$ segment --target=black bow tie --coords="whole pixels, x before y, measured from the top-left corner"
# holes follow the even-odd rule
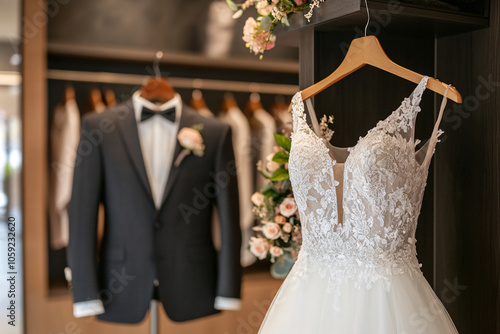
[[[175,106],[168,109],[161,111],[155,111],[145,107],[142,108],[141,117],[141,122],[145,121],[149,119],[155,115],[159,115],[172,122],[175,122],[176,114],[175,112],[176,110]]]

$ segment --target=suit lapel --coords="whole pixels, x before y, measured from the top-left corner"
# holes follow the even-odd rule
[[[139,139],[137,123],[135,117],[135,112],[131,98],[127,101],[123,103],[129,111],[125,118],[119,123],[119,131],[128,153],[130,159],[139,178],[152,202],[153,200],[152,193],[148,179]]]
[[[164,206],[167,199],[178,177],[182,165],[182,161],[177,167],[175,163],[179,155],[183,149],[178,140],[176,135],[176,145],[172,161],[169,175],[167,183],[164,191],[162,203],[160,210]],[[183,105],[182,110],[178,131],[185,127],[189,127],[193,125],[195,121],[196,112],[193,111],[189,108]],[[189,158],[189,155],[182,160]]]

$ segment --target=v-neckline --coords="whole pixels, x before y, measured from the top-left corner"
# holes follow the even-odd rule
[[[357,143],[353,146],[343,147],[338,147],[333,145],[323,137],[320,137],[309,124],[306,123],[307,128],[312,134],[316,138],[321,141],[323,147],[327,150],[327,154],[333,164],[343,164],[345,168],[352,154],[352,152],[366,137],[371,131],[377,127],[378,123],[386,120],[393,114],[400,109],[406,99],[413,99],[414,95],[417,91],[417,89],[429,78],[424,75],[420,81],[409,96],[404,98],[399,107],[392,112],[383,120],[379,121],[371,128],[367,131],[365,135],[359,138]],[[336,158],[332,157],[332,149],[347,150],[349,153],[346,158],[344,162],[338,162]],[[304,114],[306,111],[306,104],[302,98],[301,90],[298,93]],[[315,112],[314,108],[311,110],[307,110],[308,113]],[[415,152],[415,157],[418,153],[422,148]],[[344,180],[344,177],[341,178]]]
[[[308,130],[314,138],[318,139],[323,147],[326,151],[327,158],[331,164],[331,168],[328,169],[334,183],[335,195],[335,211],[337,218],[337,224],[344,226],[344,215],[345,211],[344,208],[346,172],[347,167],[352,155],[352,153],[356,148],[367,136],[370,132],[378,126],[379,122],[383,122],[400,109],[406,99],[413,99],[414,95],[417,90],[427,78],[424,76],[409,96],[404,98],[399,107],[392,112],[383,120],[378,122],[371,128],[367,132],[364,136],[360,137],[358,141],[354,146],[346,147],[337,147],[328,142],[324,137],[320,137],[308,123],[303,119]],[[342,188],[340,193],[341,197],[342,220],[340,217],[339,202],[337,192],[337,182],[335,178],[334,165],[339,164],[343,165],[343,172],[340,178],[342,181]],[[331,155],[331,148],[346,149],[349,153],[344,162],[340,163]],[[296,94],[298,94],[302,108],[302,112],[305,113],[306,104],[302,98],[301,90]],[[315,109],[306,111],[309,113],[314,112],[315,114]],[[412,104],[412,100],[410,100]]]

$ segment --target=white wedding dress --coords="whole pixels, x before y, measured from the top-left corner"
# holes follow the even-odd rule
[[[300,91],[292,100],[293,125],[292,142],[289,163],[289,173],[302,224],[303,242],[297,261],[275,297],[260,328],[260,334],[307,334],[411,334],[415,333],[436,334],[458,333],[446,310],[422,274],[416,255],[415,234],[430,162],[440,132],[438,128],[446,101],[446,94],[437,121],[429,141],[415,153],[414,126],[420,103],[428,78],[424,77],[410,97],[404,99],[400,107],[373,128],[351,148],[340,148],[332,146],[311,129],[307,123]],[[316,117],[312,117],[314,128],[318,128]]]

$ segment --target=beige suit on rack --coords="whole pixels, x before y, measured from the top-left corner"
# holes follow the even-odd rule
[[[75,100],[71,99],[56,107],[50,133],[51,156],[50,177],[51,187],[49,193],[50,236],[50,244],[53,249],[59,249],[67,247],[69,239],[69,232],[68,228],[69,224],[67,206],[70,200],[71,196],[75,158],[80,135],[80,114]]]
[[[222,121],[230,125],[232,129],[232,137],[237,167],[237,176],[239,188],[240,220],[240,225],[242,233],[242,239],[241,262],[242,266],[246,267],[254,263],[256,258],[248,250],[248,242],[253,234],[252,228],[254,221],[254,216],[252,210],[252,205],[250,198],[253,192],[253,169],[251,151],[251,133],[250,126],[247,119],[241,110],[236,107],[232,107],[219,117]]]

